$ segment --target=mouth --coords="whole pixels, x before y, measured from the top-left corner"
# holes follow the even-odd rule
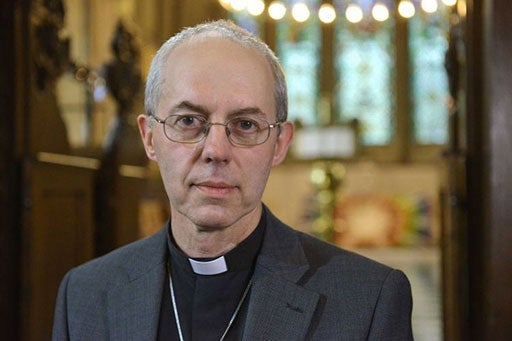
[[[193,187],[206,194],[212,196],[223,196],[228,194],[235,190],[237,187],[233,185],[224,182],[206,181],[205,182],[201,182],[193,184],[192,188]]]

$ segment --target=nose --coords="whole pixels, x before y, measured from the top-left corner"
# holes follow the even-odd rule
[[[202,153],[204,158],[209,162],[228,162],[231,157],[231,149],[232,147],[228,137],[229,131],[225,125],[221,123],[210,123],[203,142],[203,148]]]

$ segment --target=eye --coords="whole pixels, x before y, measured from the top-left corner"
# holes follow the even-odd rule
[[[238,131],[248,132],[252,132],[260,130],[261,126],[261,124],[258,120],[250,118],[244,117],[234,118],[230,123],[230,127],[231,125],[233,130],[234,129]]]
[[[188,126],[192,125],[198,120],[195,117],[187,116],[180,118],[178,121],[179,124],[182,124]]]
[[[170,121],[172,126],[178,128],[198,128],[203,126],[205,122],[205,119],[200,116],[194,115],[174,115]]]

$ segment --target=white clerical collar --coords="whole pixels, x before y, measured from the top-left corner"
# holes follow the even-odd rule
[[[199,261],[189,258],[190,263],[194,272],[195,273],[201,275],[215,275],[223,273],[227,271],[227,265],[224,256],[220,257],[210,261]]]

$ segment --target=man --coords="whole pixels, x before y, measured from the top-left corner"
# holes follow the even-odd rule
[[[184,30],[163,45],[152,62],[146,88],[146,114],[137,118],[147,157],[158,163],[171,208],[171,217],[168,224],[156,235],[129,245],[70,271],[61,283],[55,315],[53,340],[111,340],[305,340],[411,340],[411,296],[409,283],[403,273],[327,244],[284,225],[262,204],[261,199],[270,170],[283,161],[293,135],[293,124],[286,121],[287,107],[285,80],[277,59],[264,43],[240,28],[226,21],[217,21]]]

